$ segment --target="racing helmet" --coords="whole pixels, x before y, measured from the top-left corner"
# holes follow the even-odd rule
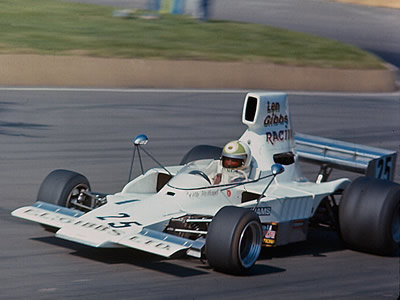
[[[228,143],[224,146],[221,157],[222,165],[224,168],[231,169],[238,169],[238,170],[246,168],[250,165],[251,159],[251,153],[250,149],[247,144],[240,141],[235,140]]]

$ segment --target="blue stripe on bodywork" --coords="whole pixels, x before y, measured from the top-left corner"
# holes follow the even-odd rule
[[[37,201],[31,206],[36,207],[45,210],[69,216],[78,218],[84,214],[84,212],[79,211],[64,207],[45,202]]]
[[[141,200],[134,199],[132,200],[128,200],[117,202],[114,204],[120,205],[129,203],[139,201]]]

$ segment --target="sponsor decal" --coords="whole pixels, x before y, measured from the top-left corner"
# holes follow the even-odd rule
[[[289,123],[289,115],[284,113],[286,112],[281,113],[281,107],[279,102],[267,102],[267,114],[264,120],[264,127],[270,127],[280,125],[285,125],[286,129]],[[287,129],[279,131],[273,131],[267,132],[267,143],[274,145],[278,141],[283,141],[289,139],[291,135],[291,131]]]
[[[288,115],[277,114],[273,114],[271,115],[267,115],[264,121],[264,126],[266,127],[274,125],[279,125],[288,124],[289,120],[289,119]]]
[[[271,214],[272,208],[270,207],[256,207],[255,212],[260,216],[270,216]]]
[[[275,245],[277,237],[278,225],[277,223],[266,223],[268,224],[263,224],[263,234],[264,234],[263,238],[263,242],[264,246],[271,247]]]
[[[108,234],[115,236],[119,236],[123,233],[122,232],[109,226],[86,221],[77,221],[73,223],[73,225],[78,226],[85,228],[91,229],[100,232],[105,232]]]
[[[159,240],[156,240],[138,235],[133,235],[133,236],[129,238],[129,241],[136,243],[145,245],[160,249],[167,250],[168,252],[171,248],[170,245],[164,242],[160,242]]]
[[[292,139],[292,130],[288,129],[284,129],[286,130],[274,131],[270,131],[266,132],[266,142],[272,145],[274,145],[278,142],[282,142],[287,140]]]
[[[114,236],[118,236],[123,233],[109,226],[96,223],[83,220],[77,220],[76,218],[62,215],[56,213],[50,212],[44,212],[40,210],[37,210],[33,208],[29,208],[23,213],[35,216],[43,219],[43,223],[49,223],[44,220],[52,221],[64,224],[70,224],[84,228],[92,229],[96,231],[103,232],[107,233]]]
[[[280,112],[280,103],[278,102],[273,102],[271,104],[268,100],[267,105],[267,112],[270,113],[276,112]]]
[[[265,239],[265,237],[263,241],[266,246],[269,247],[273,246],[275,244],[275,240],[271,239]]]
[[[26,210],[25,209],[24,214],[35,216],[43,219],[46,220],[59,222],[65,224],[73,223],[76,219],[75,217],[71,217],[51,212],[43,212],[43,210],[38,210],[34,208],[30,208]]]
[[[264,126],[266,127],[274,125],[279,125],[288,124],[289,122],[289,116],[286,114],[280,114],[281,110],[280,103],[278,102],[267,102],[267,113],[268,113],[264,121]]]
[[[281,113],[281,108],[279,102],[267,102],[267,115],[264,120],[264,127],[271,127],[279,125],[284,125],[286,129],[278,130],[271,130],[266,132],[266,142],[269,144],[274,145],[278,142],[286,141],[293,138],[291,129],[288,129],[289,120],[289,116],[285,112]]]
[[[190,198],[210,197],[214,197],[218,195],[219,191],[220,190],[214,189],[210,190],[203,190],[199,191],[187,192],[187,196]]]

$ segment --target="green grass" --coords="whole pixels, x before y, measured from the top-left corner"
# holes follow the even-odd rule
[[[0,53],[27,53],[61,55],[82,55],[102,57],[141,58],[156,59],[229,61],[264,62],[293,65],[306,65],[324,67],[355,68],[365,69],[370,68],[382,68],[382,63],[378,58],[355,47],[330,40],[309,35],[260,25],[220,21],[213,21],[205,23],[183,16],[162,15],[158,20],[145,20],[138,17],[144,12],[137,13],[136,18],[122,19],[112,17],[113,8],[100,6],[65,2],[54,0],[0,0]]]

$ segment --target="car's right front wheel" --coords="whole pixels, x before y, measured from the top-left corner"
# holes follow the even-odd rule
[[[68,208],[72,208],[86,212],[91,208],[94,208],[91,199],[85,199],[89,197],[81,198],[82,194],[80,193],[90,191],[90,185],[88,179],[84,176],[78,173],[72,171],[59,169],[53,171],[45,178],[40,187],[38,194],[37,201],[45,202]],[[89,209],[81,208],[83,207],[87,207]]]

